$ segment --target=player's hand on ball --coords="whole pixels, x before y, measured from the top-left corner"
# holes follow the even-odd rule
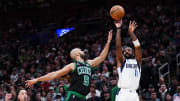
[[[122,25],[122,19],[114,21],[114,23],[116,27],[116,28],[120,28]]]
[[[37,79],[33,79],[31,80],[27,80],[25,86],[29,88],[33,87],[31,86],[34,85],[36,83],[37,83],[38,80]]]
[[[128,28],[129,33],[133,33],[134,31],[137,27],[138,26],[135,21],[130,21],[129,24],[129,30]]]
[[[108,36],[108,42],[111,42],[112,38],[112,36],[113,30],[110,30]]]

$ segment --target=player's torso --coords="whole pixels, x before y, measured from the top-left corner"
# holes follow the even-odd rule
[[[75,67],[74,72],[73,70],[70,74],[71,78],[71,84],[69,90],[71,91],[75,91],[81,94],[86,95],[89,91],[89,87],[91,79],[91,69],[90,65],[86,63],[82,63],[77,61],[73,62],[75,63]]]
[[[126,59],[124,63],[121,67],[117,69],[118,71],[119,76],[118,85],[119,88],[132,89],[136,89],[134,90],[138,89],[139,85],[140,78],[141,74],[141,69],[138,64],[136,60],[137,59]]]

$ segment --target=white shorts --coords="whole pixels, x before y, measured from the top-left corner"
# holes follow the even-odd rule
[[[118,92],[116,96],[116,100],[114,101],[139,101],[139,97],[136,91],[137,90],[123,89],[121,88],[119,92]]]

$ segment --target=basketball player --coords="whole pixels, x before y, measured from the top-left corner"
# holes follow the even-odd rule
[[[118,86],[119,90],[117,93],[116,97],[116,101],[139,101],[139,98],[137,93],[136,92],[137,88],[138,90],[139,84],[141,73],[141,67],[140,69],[142,62],[142,55],[140,45],[140,43],[137,38],[135,34],[134,33],[135,28],[136,30],[137,25],[135,21],[130,21],[129,26],[128,32],[132,40],[132,42],[135,48],[135,53],[134,55],[133,49],[129,47],[125,47],[122,52],[121,39],[121,30],[122,20],[118,21],[115,21],[116,29],[117,27],[116,38],[116,55],[117,67],[119,78],[117,86]]]
[[[87,60],[87,61],[83,58],[85,58],[85,54],[81,49],[77,48],[73,49],[70,53],[71,58],[75,61],[67,65],[63,68],[57,71],[49,73],[41,77],[26,81],[26,86],[29,87],[36,83],[40,81],[46,81],[61,77],[62,76],[68,73],[70,73],[71,80],[71,84],[68,90],[67,96],[65,101],[84,101],[86,97],[85,96],[89,93],[91,78],[91,67],[94,67],[98,65],[105,60],[109,50],[111,39],[112,41],[112,31],[113,30],[109,31],[108,40],[103,50],[99,56],[92,60]]]

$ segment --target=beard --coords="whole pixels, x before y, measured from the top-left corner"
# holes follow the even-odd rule
[[[86,54],[80,54],[80,57],[85,60],[86,60],[85,55]]]
[[[126,53],[125,52],[124,57],[127,59],[133,58],[133,55]]]

